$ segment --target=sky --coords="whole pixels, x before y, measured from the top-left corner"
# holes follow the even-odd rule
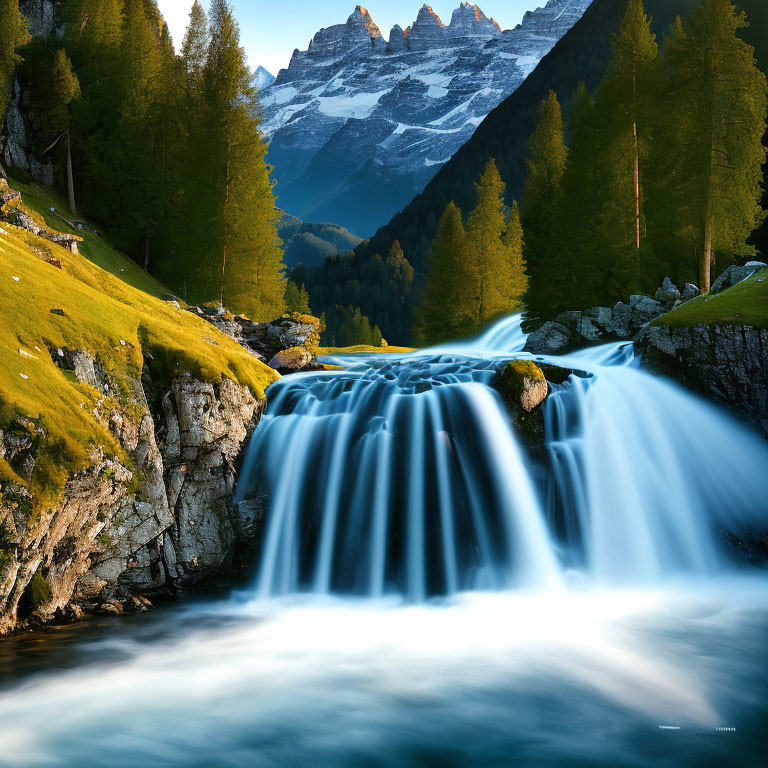
[[[314,34],[321,28],[345,22],[358,0],[234,0],[235,11],[240,24],[242,41],[248,55],[250,67],[263,66],[275,75],[282,68],[287,66],[294,49],[305,50]],[[424,0],[372,0],[363,3],[386,39],[395,23],[405,28],[415,20]],[[479,0],[478,5],[487,15],[496,19],[503,29],[511,28],[521,21],[524,12],[546,4],[546,0]],[[193,0],[158,0],[158,4],[168,23],[177,49],[181,44]],[[459,0],[431,0],[429,3],[447,25],[450,21],[452,12],[459,4]],[[207,10],[208,0],[203,0],[203,4]]]

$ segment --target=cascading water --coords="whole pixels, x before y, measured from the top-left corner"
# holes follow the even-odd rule
[[[242,503],[262,488],[269,499],[257,584],[260,598],[297,592],[347,593],[377,597],[394,591],[417,603],[430,596],[486,588],[558,586],[566,571],[600,583],[652,582],[662,577],[713,574],[729,566],[721,535],[768,527],[768,500],[764,477],[768,448],[745,428],[673,384],[638,371],[630,344],[615,344],[545,361],[578,371],[553,391],[545,404],[548,463],[533,468],[510,424],[500,398],[490,385],[500,361],[521,356],[525,338],[518,318],[506,318],[479,339],[394,359],[340,360],[349,370],[291,377],[272,386],[268,412],[249,450],[237,497]]]
[[[763,570],[731,566],[723,531],[742,538],[768,528],[767,445],[726,415],[674,385],[638,371],[630,345],[611,345],[545,361],[576,372],[552,390],[544,406],[545,445],[529,456],[490,383],[500,362],[524,355],[519,319],[509,317],[477,340],[410,355],[340,359],[347,370],[287,377],[269,389],[269,412],[255,433],[238,489],[243,514],[264,513],[254,589],[227,598],[0,643],[0,763],[13,765],[164,766],[349,766],[483,768],[584,766],[595,767],[763,766],[765,762],[768,590]]]

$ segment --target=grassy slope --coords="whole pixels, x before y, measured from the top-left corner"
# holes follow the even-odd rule
[[[153,356],[153,378],[166,381],[185,372],[215,383],[223,374],[249,387],[256,397],[262,397],[266,387],[280,376],[256,360],[237,343],[202,320],[152,296],[164,291],[162,286],[96,236],[86,234],[84,253],[103,265],[104,269],[85,258],[9,225],[2,224],[6,234],[0,234],[0,429],[18,414],[34,420],[48,436],[38,447],[32,490],[41,498],[51,501],[68,475],[88,465],[88,449],[97,444],[114,453],[118,448],[93,413],[102,393],[76,382],[72,375],[55,366],[47,348],[84,349],[94,355],[120,389],[118,398],[124,405],[130,402],[130,379],[135,380],[142,370],[144,353]],[[32,189],[25,201],[40,209],[47,209],[51,196]],[[62,261],[61,271],[42,260],[33,248]],[[18,479],[8,465],[0,458],[0,479]],[[48,214],[50,226],[57,227],[59,222]],[[64,310],[65,316],[50,313],[52,309]],[[109,411],[107,402],[101,411]]]
[[[84,242],[80,246],[81,253],[90,261],[136,288],[156,297],[168,292],[164,286],[135,263],[132,259],[117,251],[103,238],[91,232],[73,229],[60,217],[50,212],[51,207],[71,221],[68,205],[64,198],[51,189],[41,187],[33,182],[27,183],[18,178],[11,176],[9,180],[11,188],[21,191],[25,205],[45,217],[50,226],[63,233],[75,234],[84,238]]]
[[[737,325],[751,325],[762,328],[768,328],[768,268],[757,273],[747,280],[715,296],[700,297],[688,302],[669,313],[657,319],[653,324],[670,326],[674,328],[687,327],[704,324]]]

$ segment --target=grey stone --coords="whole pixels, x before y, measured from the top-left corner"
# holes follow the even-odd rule
[[[548,321],[539,329],[528,336],[524,350],[533,354],[559,354],[567,351],[573,347],[573,335],[567,327],[554,321]]]
[[[721,274],[715,281],[711,287],[710,292],[713,295],[717,294],[744,281],[756,273],[762,267],[745,265],[743,266],[732,265]]]

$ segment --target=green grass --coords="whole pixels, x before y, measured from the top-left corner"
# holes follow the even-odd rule
[[[19,178],[9,176],[9,185],[22,193],[24,204],[45,219],[51,227],[62,233],[79,235],[84,240],[79,245],[79,250],[88,260],[132,286],[153,296],[157,297],[169,292],[162,284],[150,275],[131,259],[113,248],[104,238],[92,232],[71,228],[66,221],[50,211],[51,206],[70,222],[83,221],[81,217],[71,217],[67,200],[51,189],[42,187],[33,182],[26,182]]]
[[[762,328],[768,328],[768,269],[763,269],[747,280],[717,295],[699,297],[684,304],[654,321],[653,325],[664,325],[674,328],[689,327],[697,325],[750,325]]]
[[[101,268],[84,255],[72,254],[63,248],[10,225],[0,224],[7,234],[0,234],[0,430],[20,416],[30,420],[27,427],[35,440],[36,466],[30,486],[40,505],[55,501],[67,477],[92,463],[88,453],[96,447],[121,455],[120,449],[104,424],[112,405],[131,406],[133,388],[143,368],[145,353],[153,357],[151,371],[154,381],[165,385],[174,377],[187,372],[204,381],[217,382],[224,375],[249,388],[258,399],[279,375],[247,353],[238,343],[198,317],[154,297],[163,288],[134,265],[94,235],[87,243],[110,262],[112,269]],[[48,349],[64,348],[88,350],[108,373],[117,390],[115,404],[101,392],[79,383],[53,363]],[[22,482],[7,462],[0,459],[0,479]],[[47,263],[34,250],[61,260],[62,270]],[[46,432],[44,440],[34,431],[39,426]],[[53,198],[37,197],[36,206]],[[64,316],[50,313],[52,309],[63,310]],[[49,221],[50,227],[58,229],[58,222]]]

